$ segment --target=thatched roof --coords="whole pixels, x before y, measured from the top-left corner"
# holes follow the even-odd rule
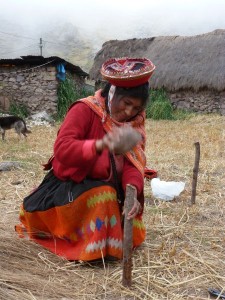
[[[91,79],[98,81],[102,78],[99,72],[102,63],[107,59],[113,57],[122,57],[126,56],[137,57],[144,57],[148,58],[156,65],[156,69],[150,81],[151,88],[159,88],[164,87],[170,91],[174,91],[184,89],[191,89],[197,91],[203,89],[209,89],[219,91],[225,90],[225,30],[219,29],[212,32],[200,35],[192,36],[164,36],[141,39],[117,40],[109,41],[103,44],[102,48],[97,54],[94,60],[94,63],[89,73]]]

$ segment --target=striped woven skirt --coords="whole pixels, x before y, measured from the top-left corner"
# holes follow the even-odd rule
[[[52,252],[69,260],[79,260],[88,261],[97,259],[108,256],[112,256],[121,259],[122,255],[123,230],[121,212],[117,199],[115,188],[108,183],[101,181],[86,180],[78,184],[71,181],[62,182],[54,176],[51,170],[37,189],[24,199],[19,216],[21,224],[14,226],[20,237],[28,237],[48,249]],[[133,219],[133,246],[135,247],[141,244],[145,238],[145,228],[143,224],[141,215]]]

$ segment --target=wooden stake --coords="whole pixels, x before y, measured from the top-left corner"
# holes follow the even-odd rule
[[[193,170],[193,174],[192,187],[191,204],[195,204],[196,193],[197,181],[199,168],[200,154],[200,144],[201,143],[197,142],[195,144],[194,142],[195,150],[195,162]]]
[[[123,273],[122,282],[123,286],[130,287],[132,282],[132,258],[133,238],[133,219],[129,220],[127,218],[128,213],[132,208],[134,204],[134,200],[137,196],[137,192],[135,187],[131,185],[128,184],[126,187],[126,192],[124,206],[125,215],[124,216],[124,229],[123,250]]]

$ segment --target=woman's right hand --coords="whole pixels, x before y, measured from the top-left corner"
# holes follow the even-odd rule
[[[123,154],[132,149],[141,139],[141,134],[130,126],[123,126],[125,127],[114,128],[112,132],[107,133],[103,138],[102,140],[97,140],[96,143],[96,151],[99,152],[106,148],[111,152],[115,153],[116,154]]]

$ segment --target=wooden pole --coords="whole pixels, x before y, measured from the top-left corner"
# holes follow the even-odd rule
[[[124,220],[124,229],[123,250],[123,269],[122,282],[123,286],[130,287],[132,282],[132,259],[133,237],[133,219],[128,220],[127,217],[128,213],[132,208],[134,204],[134,200],[137,196],[137,192],[135,187],[131,185],[128,184],[126,187],[126,192],[124,206],[124,213],[125,211]]]
[[[191,204],[195,204],[196,193],[197,181],[199,168],[200,154],[200,144],[201,143],[197,142],[195,144],[194,142],[195,150],[195,162],[193,170],[193,174],[192,187]]]
[[[40,56],[42,56],[42,50],[43,46],[42,42],[42,38],[40,38]]]

